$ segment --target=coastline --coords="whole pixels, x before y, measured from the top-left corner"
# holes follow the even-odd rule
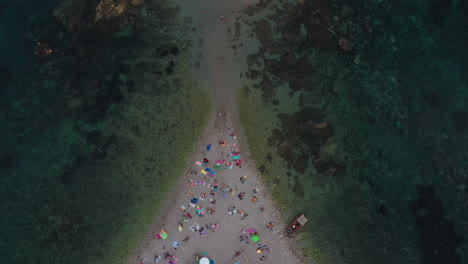
[[[213,155],[202,150],[208,144],[215,144],[220,140],[228,135],[228,131],[234,131],[239,139],[235,142],[238,146],[246,162],[239,171],[233,170],[233,173],[249,175],[249,182],[261,190],[261,202],[265,211],[261,214],[251,213],[246,223],[242,221],[240,223],[226,215],[228,204],[224,202],[219,206],[225,210],[217,210],[216,217],[223,228],[226,223],[230,223],[223,231],[223,238],[206,238],[203,243],[207,250],[211,249],[210,254],[219,259],[229,259],[238,242],[235,233],[240,231],[245,224],[255,226],[264,232],[263,228],[268,223],[266,219],[276,224],[276,231],[264,234],[266,242],[275,253],[274,259],[279,263],[288,259],[296,263],[302,262],[301,252],[296,246],[293,239],[286,238],[283,232],[286,226],[280,216],[281,213],[262,177],[259,173],[248,146],[247,139],[240,119],[239,92],[241,88],[240,79],[241,74],[246,68],[243,55],[238,57],[239,50],[235,51],[230,47],[230,39],[227,39],[225,22],[217,21],[217,17],[213,15],[216,11],[206,11],[214,22],[211,30],[203,28],[203,32],[212,33],[204,38],[204,44],[199,47],[194,46],[192,54],[203,54],[202,67],[193,67],[193,72],[201,81],[208,80],[209,85],[212,89],[214,105],[210,119],[198,144],[199,152],[195,151],[185,166],[185,173],[179,177],[179,182],[170,195],[166,197],[163,208],[159,210],[161,212],[149,229],[149,233],[145,237],[137,251],[131,258],[132,263],[150,262],[155,254],[162,254],[164,250],[169,251],[170,243],[164,240],[158,241],[155,236],[162,229],[166,230],[169,234],[170,239],[176,239],[180,242],[180,234],[175,231],[174,224],[178,222],[180,217],[179,207],[186,202],[188,188],[187,184],[191,178],[199,176],[190,175],[193,169],[197,170],[195,163],[201,159],[201,155]],[[193,253],[175,252],[182,261],[188,261],[189,256],[201,251],[199,245],[186,250]],[[230,185],[236,185],[236,180],[231,176],[221,176],[217,179]],[[255,211],[257,204],[244,204],[248,201],[242,201],[243,207],[248,211]],[[199,19],[208,23],[202,11],[195,20]],[[224,10],[228,7],[208,5],[210,8]],[[253,260],[256,256],[246,252],[244,257]],[[231,249],[218,248],[221,241]],[[185,17],[184,10],[181,10],[181,20]],[[194,66],[196,63],[196,55],[192,56]],[[235,12],[218,11],[218,13],[230,13],[235,14]],[[245,35],[241,41],[248,41]],[[224,62],[219,62],[220,55]],[[198,9],[205,10],[202,5]],[[218,150],[219,154],[223,154],[222,150]],[[233,200],[228,203],[238,203]],[[256,42],[255,35],[252,40]]]

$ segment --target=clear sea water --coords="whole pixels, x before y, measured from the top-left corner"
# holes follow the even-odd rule
[[[468,206],[467,194],[468,88],[468,2],[459,0],[333,1],[275,1],[249,19],[255,21],[265,17],[276,33],[274,54],[285,65],[294,65],[277,71],[259,63],[260,79],[243,79],[244,87],[239,103],[251,151],[260,166],[265,165],[265,180],[284,211],[284,222],[290,221],[299,213],[305,213],[310,221],[300,234],[299,244],[311,263],[430,263],[457,264],[467,262]],[[173,34],[177,10],[163,5],[164,1],[150,1],[145,8],[130,7],[123,16],[94,22],[98,1],[89,0],[63,1],[0,1],[0,213],[0,259],[5,263],[122,263],[134,249],[159,208],[158,203],[176,182],[181,169],[204,128],[210,108],[205,87],[185,73],[186,43]],[[260,85],[263,77],[272,81],[272,88]],[[293,63],[305,57],[311,67]],[[269,18],[262,12],[279,12]],[[146,20],[140,20],[141,12],[145,12]],[[254,54],[263,62],[262,54]]]

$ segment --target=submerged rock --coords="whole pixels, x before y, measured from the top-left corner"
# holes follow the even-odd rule
[[[263,174],[265,172],[266,168],[264,165],[261,165],[258,169],[261,174]]]
[[[331,160],[318,161],[315,165],[316,170],[321,173],[325,173],[331,175],[336,175],[341,173],[344,172],[344,166],[330,159]]]
[[[302,121],[311,122],[319,122],[323,120],[326,116],[326,115],[321,109],[313,107],[306,107],[299,111],[300,118]]]
[[[295,162],[293,167],[299,174],[303,174],[307,168],[308,166],[309,159],[309,155],[308,154],[304,154],[300,156],[299,157]]]
[[[293,188],[293,191],[294,193],[297,197],[302,198],[304,197],[304,188],[302,184],[298,182],[296,182]]]
[[[278,150],[278,154],[287,162],[289,166],[293,166],[292,165],[295,159],[295,155],[292,147],[288,146],[281,146],[276,150]]]
[[[313,142],[318,145],[322,145],[323,144],[332,136],[334,131],[333,128],[326,123],[324,122],[316,124],[317,123],[309,122],[302,122],[300,127],[299,130],[299,135],[304,139],[309,142]]]
[[[281,145],[283,142],[285,138],[284,133],[278,129],[274,129],[273,128],[272,135],[268,140],[269,145],[277,147]]]
[[[273,41],[273,33],[270,25],[268,21],[264,19],[262,19],[262,20],[254,22],[254,24],[255,32],[259,41],[262,46],[268,50],[271,50]]]
[[[262,88],[263,94],[262,92],[263,99],[268,100],[275,96],[274,95],[273,85],[271,81],[267,78],[264,78],[260,85],[261,85],[261,90]]]
[[[303,12],[303,22],[306,27],[308,41],[313,45],[318,48],[330,50],[339,48],[338,43],[337,37],[333,29],[336,27],[334,17],[336,17],[336,12],[331,2],[326,0],[319,0],[315,1],[307,1],[306,7]]]
[[[249,66],[253,66],[256,62],[257,64],[257,56],[255,54],[251,54],[247,56],[247,65]]]
[[[288,44],[292,44],[297,45],[302,44],[307,40],[306,36],[301,35],[301,26],[300,21],[296,20],[293,20],[288,23],[284,28],[282,33],[283,37],[283,38]]]
[[[275,59],[265,60],[265,69],[277,77],[284,81],[289,83],[290,88],[295,91],[300,90],[304,90],[310,84],[310,80],[309,76],[313,70],[313,65],[309,62],[307,57],[305,56],[297,59],[293,56],[284,56],[279,60]]]

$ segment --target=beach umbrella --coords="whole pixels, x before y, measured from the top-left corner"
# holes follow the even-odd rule
[[[199,264],[210,264],[210,260],[206,257],[204,257],[200,259]]]
[[[221,171],[222,170],[222,166],[218,164],[214,165],[215,170],[217,171]]]
[[[161,237],[163,238],[161,239],[165,239],[164,240],[168,238],[168,234],[166,233],[162,233]]]
[[[251,238],[253,242],[257,242],[259,239],[260,238],[256,235],[253,235],[255,236],[251,236],[253,237]]]

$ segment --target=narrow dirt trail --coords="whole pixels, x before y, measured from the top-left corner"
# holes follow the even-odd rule
[[[190,26],[196,28],[193,34],[192,65],[200,65],[192,68],[193,75],[200,82],[209,85],[215,109],[207,129],[190,161],[189,167],[174,192],[172,200],[168,201],[160,219],[154,225],[154,230],[141,245],[135,263],[153,263],[155,255],[163,256],[165,254],[176,255],[179,263],[187,264],[196,263],[195,256],[207,252],[209,258],[215,260],[217,264],[301,263],[300,252],[295,247],[295,242],[284,235],[285,226],[280,219],[280,213],[275,206],[267,189],[263,184],[254,164],[250,161],[246,141],[239,117],[237,97],[240,86],[240,74],[245,68],[245,56],[248,52],[247,47],[255,46],[255,40],[241,35],[237,43],[243,42],[243,48],[232,49],[234,44],[228,32],[235,33],[234,24],[236,13],[246,6],[257,2],[250,0],[173,0],[174,4],[180,6],[180,22],[192,21]],[[201,171],[207,168],[213,169],[217,162],[223,168],[210,177]],[[255,228],[260,238],[259,242],[253,242],[249,234],[242,231]],[[240,152],[243,162],[228,169],[229,162],[235,163],[233,152]],[[196,210],[212,208],[217,212],[198,216]],[[163,228],[168,234],[168,239],[157,239],[156,235]],[[195,224],[206,228],[204,232],[190,230]],[[265,225],[271,222],[276,226],[275,230],[269,230]],[[210,162],[205,166],[196,165],[205,158]],[[190,207],[191,198],[198,198],[198,204]],[[216,231],[208,228],[212,224],[220,224]],[[247,182],[243,183],[239,180],[242,175],[247,175]],[[191,213],[192,219],[183,219],[185,213]],[[163,258],[157,263],[170,263]],[[239,241],[241,235],[247,239],[243,242]],[[236,258],[233,252],[243,252]],[[183,226],[183,230],[178,230],[179,223]],[[234,207],[238,212],[229,213]],[[214,188],[214,184],[220,187],[220,191]],[[249,216],[241,216],[240,210]],[[225,146],[218,143],[225,140]],[[173,247],[174,243],[179,245],[177,249]],[[259,260],[264,255],[266,260]],[[259,245],[262,251],[257,252]],[[244,193],[242,198],[237,195]],[[212,145],[209,151],[207,145]],[[182,242],[188,237],[188,242]],[[211,198],[217,202],[212,203]],[[183,213],[182,206],[186,208]]]

